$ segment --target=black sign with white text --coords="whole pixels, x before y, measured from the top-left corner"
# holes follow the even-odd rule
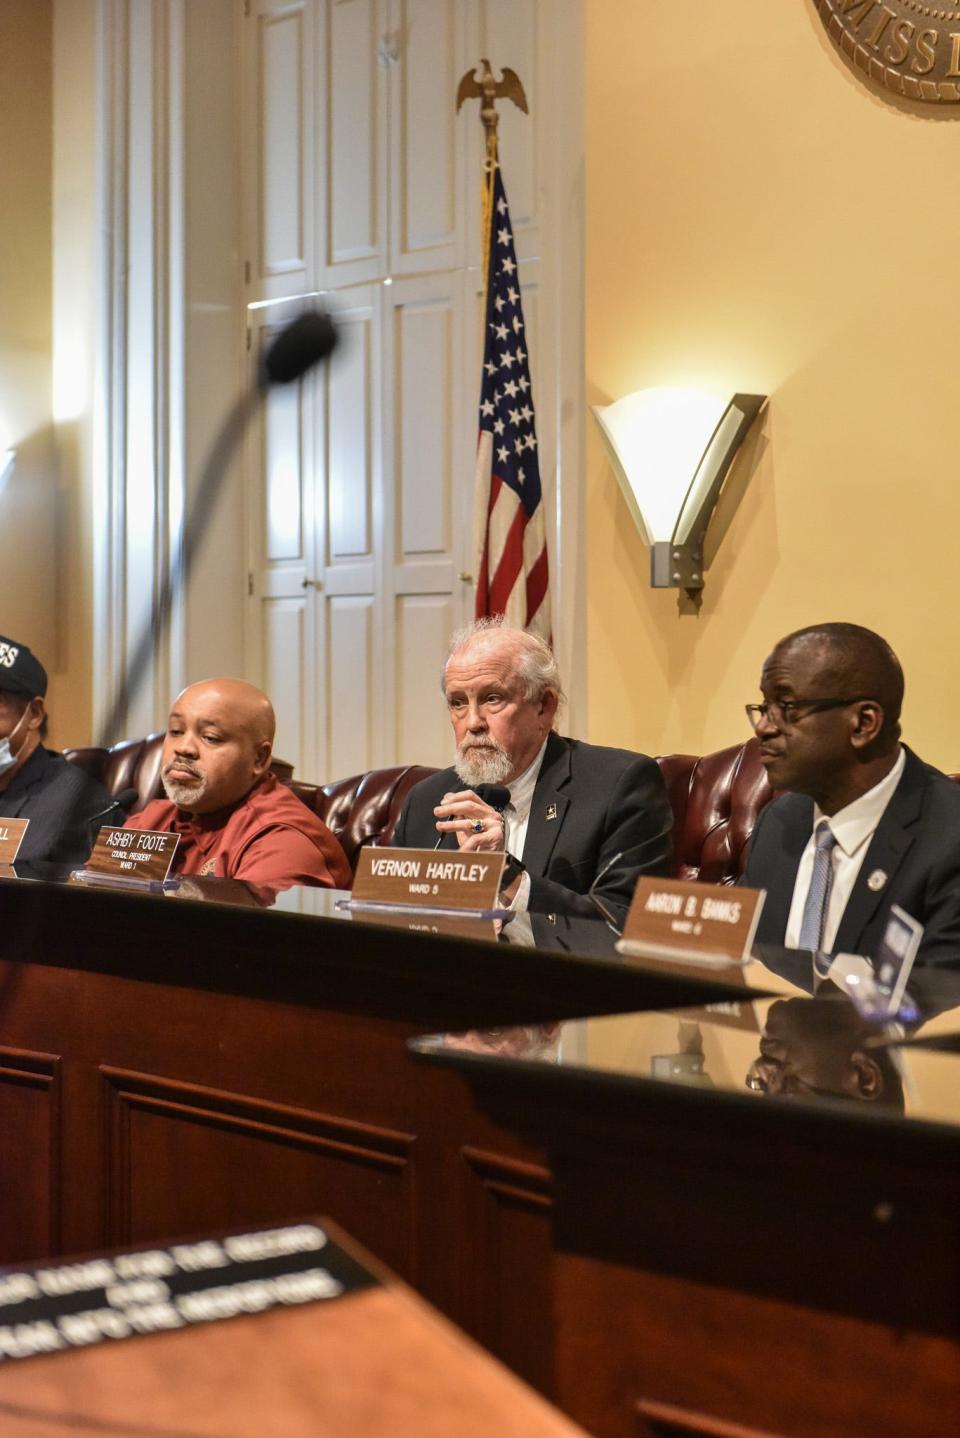
[[[305,1223],[75,1261],[0,1272],[0,1362],[85,1347],[105,1341],[159,1333],[227,1318],[333,1299],[378,1284],[379,1280],[336,1245],[317,1224]]]

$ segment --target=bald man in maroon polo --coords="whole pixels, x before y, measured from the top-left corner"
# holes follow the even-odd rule
[[[353,876],[344,852],[329,828],[269,771],[276,717],[268,697],[252,685],[225,677],[190,685],[176,698],[170,713],[161,762],[161,778],[167,798],[150,802],[127,822],[129,827],[177,833],[180,837],[172,873],[237,879],[274,891],[298,884],[350,889]]]

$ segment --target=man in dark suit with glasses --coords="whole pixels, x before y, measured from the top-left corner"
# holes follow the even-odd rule
[[[900,716],[904,687],[901,665],[889,645],[874,632],[853,624],[829,623],[800,630],[781,640],[763,666],[761,687],[765,702],[746,706],[770,783],[781,794],[761,811],[751,842],[743,884],[768,891],[756,940],[825,953],[875,953],[883,936],[891,906],[896,903],[925,927],[917,962],[960,965],[960,787],[900,744]]]

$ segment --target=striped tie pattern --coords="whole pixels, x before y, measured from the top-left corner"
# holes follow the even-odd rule
[[[824,926],[833,876],[832,861],[832,851],[837,841],[830,828],[827,819],[818,822],[815,833],[815,850],[812,874],[803,910],[799,940],[799,948],[819,951],[822,947]]]

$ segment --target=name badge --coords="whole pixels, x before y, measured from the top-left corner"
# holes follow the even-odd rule
[[[495,909],[505,860],[504,851],[487,853],[424,849],[365,847],[361,849],[351,896],[352,902],[367,902],[445,910],[482,912]]]
[[[83,878],[103,878],[144,883],[163,883],[167,878],[179,841],[179,835],[163,832],[120,827],[101,827],[93,850],[84,867],[77,876]]]
[[[13,865],[30,821],[26,819],[7,818],[0,820],[0,864]]]
[[[709,963],[742,962],[748,959],[765,897],[764,891],[643,876],[638,882],[618,949],[626,954],[696,960]]]

